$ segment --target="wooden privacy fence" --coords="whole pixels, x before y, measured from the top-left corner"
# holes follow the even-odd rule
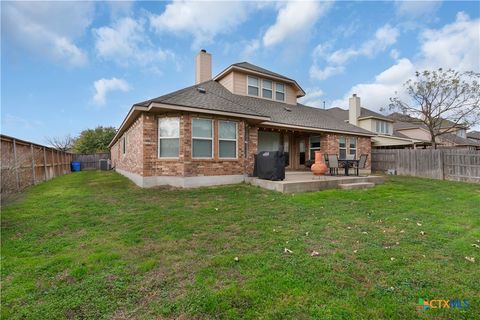
[[[430,178],[472,182],[480,183],[480,151],[461,149],[398,149],[376,149],[372,151],[372,171],[386,171],[390,169],[396,170],[397,175],[405,175]]]
[[[110,153],[97,153],[93,154],[74,154],[73,157],[73,161],[77,161],[81,163],[81,170],[99,170],[100,168],[100,161],[98,160],[105,159],[110,159]]]
[[[72,154],[30,142],[3,135],[0,135],[1,141],[0,149],[1,149],[1,194],[17,192],[27,187],[70,172],[70,163],[72,159]]]

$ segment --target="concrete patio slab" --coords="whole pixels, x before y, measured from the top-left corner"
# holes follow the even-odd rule
[[[300,171],[296,172],[287,172],[286,177],[284,181],[275,181],[265,180],[254,177],[250,177],[246,178],[246,182],[252,185],[261,187],[270,190],[285,193],[293,193],[319,191],[323,190],[340,188],[339,184],[368,183],[379,184],[384,182],[384,177],[371,175],[367,176],[329,176],[329,175],[317,177],[310,172],[306,171]]]

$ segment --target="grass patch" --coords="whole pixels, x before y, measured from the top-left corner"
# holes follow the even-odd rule
[[[15,201],[2,208],[1,239],[2,319],[156,318],[313,319],[471,319],[480,316],[480,250],[472,245],[480,242],[480,185],[401,177],[389,177],[386,183],[369,190],[342,191],[338,190],[289,195],[280,194],[245,185],[183,190],[137,188],[125,178],[113,172],[81,172],[60,177],[29,189]],[[415,310],[418,299],[469,299],[469,309],[433,309],[419,313]],[[477,258],[475,263],[465,260],[465,256]],[[317,251],[319,255],[312,258],[311,251]],[[293,253],[283,253],[286,247]]]

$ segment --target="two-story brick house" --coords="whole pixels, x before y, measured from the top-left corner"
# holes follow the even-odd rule
[[[144,187],[163,185],[190,187],[243,182],[253,172],[254,156],[258,151],[275,151],[282,148],[290,155],[287,170],[304,170],[306,162],[314,157],[314,151],[318,150],[330,154],[370,154],[372,133],[368,131],[337,119],[324,110],[299,104],[296,100],[306,94],[297,81],[246,62],[233,64],[212,79],[212,57],[203,49],[196,57],[196,84],[192,86],[146,101],[134,104],[110,144],[112,163],[116,171],[128,177],[138,185]],[[367,169],[371,166],[368,160]]]

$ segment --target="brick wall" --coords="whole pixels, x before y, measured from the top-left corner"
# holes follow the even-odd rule
[[[162,114],[142,113],[127,131],[111,148],[111,153],[113,165],[120,169],[135,173],[144,176],[182,176],[186,177],[197,176],[238,175],[253,173],[254,157],[257,152],[258,142],[258,127],[253,125],[246,125],[245,120],[215,116],[208,117],[204,115],[188,113],[166,113]],[[180,117],[179,155],[178,159],[158,159],[158,118],[163,116]],[[194,117],[213,119],[214,134],[212,159],[192,159],[192,121]],[[237,159],[219,159],[218,125],[219,120],[237,121]],[[339,134],[326,133],[321,135],[321,152],[329,154],[339,154]],[[371,141],[370,137],[358,137],[357,144],[357,154],[367,153],[369,156],[366,167],[370,169]],[[121,145],[123,137],[127,137],[127,148],[125,156],[121,154]],[[306,158],[309,159],[309,152],[308,139],[306,139]]]
[[[321,152],[329,154],[339,154],[339,136],[351,137],[351,136],[339,134],[329,133],[321,136]],[[360,157],[361,154],[368,154],[367,162],[366,165],[366,169],[370,169],[371,165],[371,137],[363,137],[357,136],[357,157]]]
[[[143,162],[144,142],[143,144],[144,137],[143,133],[144,121],[144,116],[140,115],[135,121],[111,148],[111,157],[113,166],[119,169],[142,175],[143,173]],[[123,139],[126,139],[126,150],[125,154],[122,154],[122,143]]]
[[[371,138],[369,137],[358,137],[357,142],[357,154],[359,158],[361,154],[368,154],[367,163],[366,162],[366,169],[371,169]]]
[[[113,165],[117,168],[138,174],[142,176],[186,176],[241,175],[245,173],[249,174],[253,172],[254,155],[257,151],[257,127],[249,127],[248,152],[249,157],[245,158],[245,121],[241,119],[236,119],[221,117],[208,117],[204,115],[185,113],[168,113],[162,114],[142,113],[128,130],[111,148],[111,154]],[[163,116],[180,117],[179,155],[178,159],[158,159],[158,118]],[[213,147],[214,153],[212,159],[192,159],[192,138],[191,125],[193,117],[208,118],[213,120],[214,134]],[[219,120],[237,121],[237,159],[219,159],[218,128]],[[125,155],[121,155],[121,147],[122,139],[127,136],[127,150]]]

